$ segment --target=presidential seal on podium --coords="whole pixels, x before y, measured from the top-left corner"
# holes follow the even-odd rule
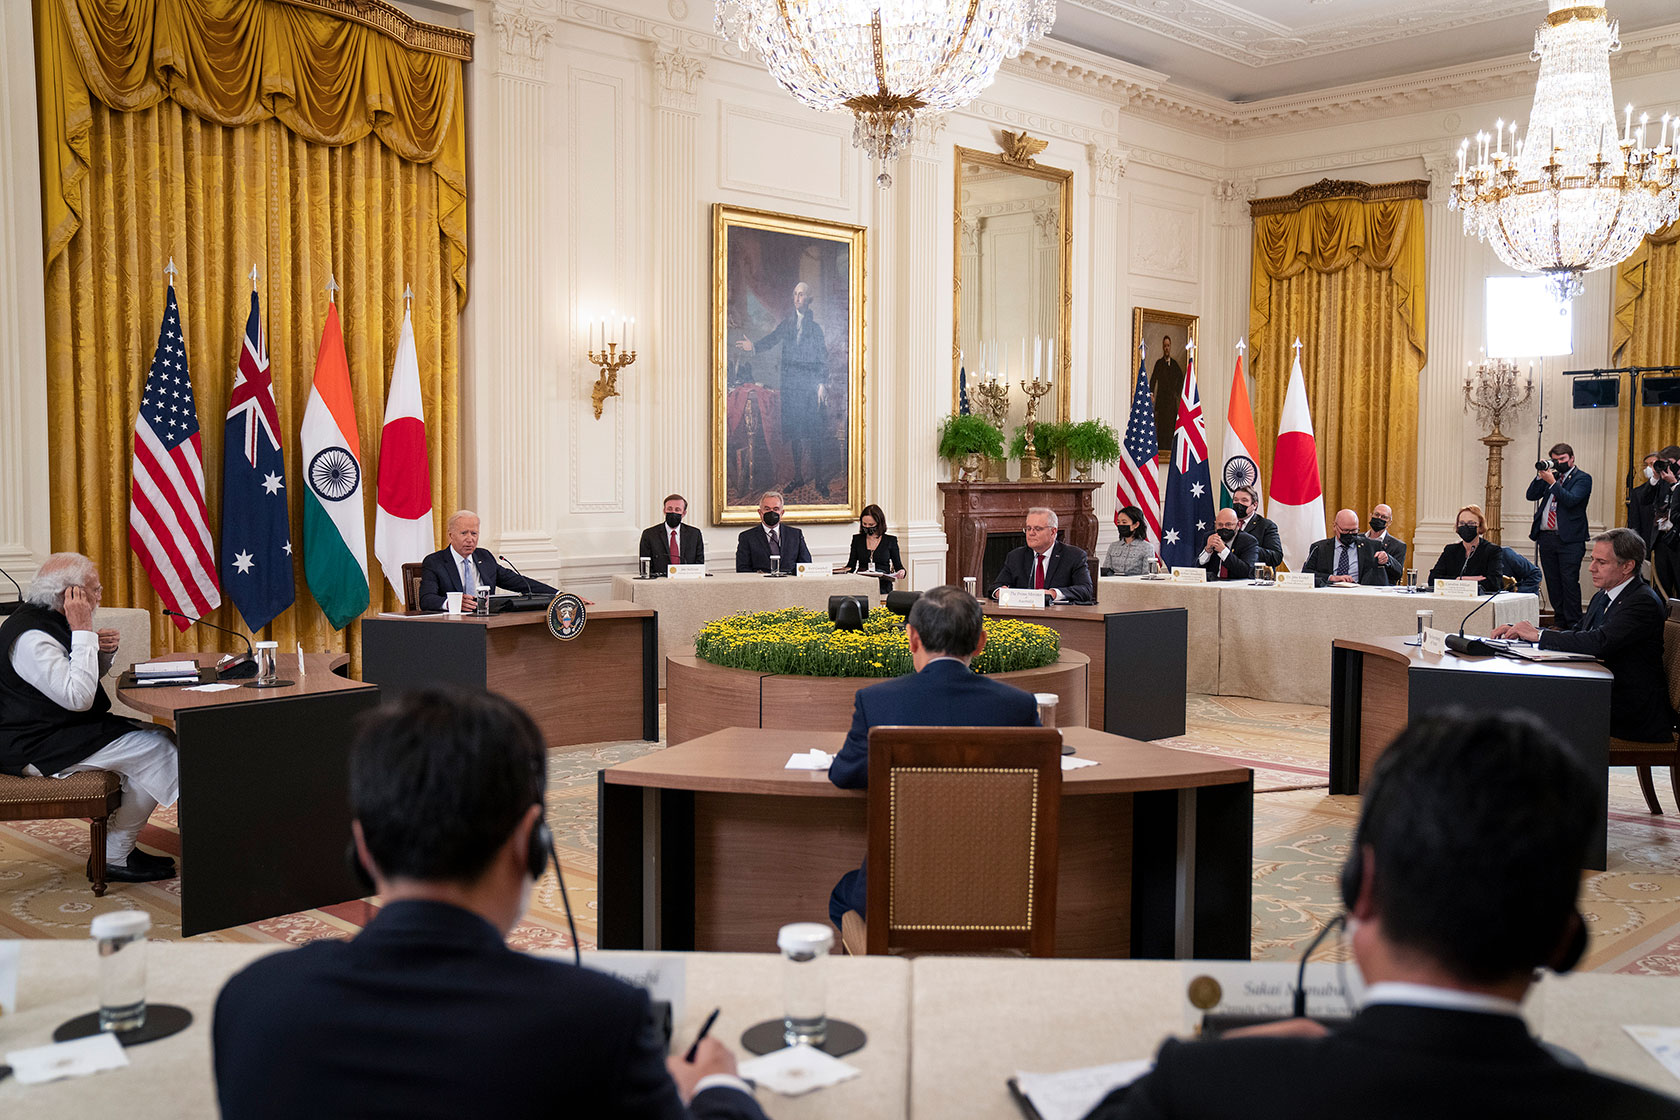
[[[547,609],[547,624],[552,635],[560,640],[566,641],[576,638],[584,629],[586,622],[586,611],[583,601],[575,594],[562,592],[552,599]]]

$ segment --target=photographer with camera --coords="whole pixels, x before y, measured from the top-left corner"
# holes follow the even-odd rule
[[[1625,524],[1641,536],[1649,550],[1653,545],[1656,532],[1657,511],[1656,505],[1662,485],[1656,474],[1655,465],[1660,457],[1656,451],[1644,456],[1642,472],[1638,477],[1638,484],[1629,487],[1625,501]]]
[[[1680,446],[1666,447],[1652,459],[1652,476],[1655,492],[1651,499],[1653,520],[1650,541],[1650,553],[1653,581],[1665,597],[1670,597],[1680,590],[1680,512],[1673,508],[1676,494],[1680,489]]]
[[[1557,627],[1571,630],[1581,621],[1580,566],[1585,553],[1588,530],[1586,507],[1592,490],[1592,477],[1577,467],[1572,446],[1559,442],[1550,449],[1549,458],[1536,462],[1536,477],[1527,488],[1526,499],[1537,503],[1530,536],[1537,543],[1540,562]]]

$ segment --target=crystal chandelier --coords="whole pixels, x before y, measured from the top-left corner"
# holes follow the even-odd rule
[[[1645,146],[1648,115],[1635,122],[1629,105],[1617,130],[1609,72],[1609,54],[1620,48],[1617,25],[1609,21],[1604,6],[1568,0],[1551,0],[1547,19],[1537,30],[1532,58],[1541,64],[1526,136],[1518,138],[1516,122],[1497,122],[1494,134],[1478,133],[1472,158],[1470,139],[1463,140],[1449,204],[1463,209],[1464,230],[1489,242],[1501,260],[1519,271],[1547,274],[1560,301],[1581,294],[1583,274],[1619,263],[1635,252],[1644,237],[1680,217],[1680,190],[1674,146],[1680,135],[1680,119],[1664,114],[1655,148]]]
[[[897,158],[909,141],[917,112],[944,112],[968,104],[992,82],[1001,63],[1049,31],[1055,16],[1055,0],[716,0],[717,32],[762,57],[774,79],[800,101],[823,112],[845,107],[855,115],[853,144],[883,163]],[[892,184],[884,169],[877,181],[883,188]]]

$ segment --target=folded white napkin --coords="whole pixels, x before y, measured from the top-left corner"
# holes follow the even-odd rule
[[[833,760],[833,756],[820,749],[813,748],[806,752],[791,754],[783,769],[792,770],[824,771],[828,770]]]
[[[795,1096],[834,1085],[859,1075],[858,1069],[809,1045],[802,1044],[780,1050],[740,1063],[738,1075],[783,1095]]]

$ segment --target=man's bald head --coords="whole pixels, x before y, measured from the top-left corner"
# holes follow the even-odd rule
[[[1342,509],[1336,513],[1334,522],[1337,533],[1356,533],[1359,528],[1359,519],[1356,513],[1349,509]]]

